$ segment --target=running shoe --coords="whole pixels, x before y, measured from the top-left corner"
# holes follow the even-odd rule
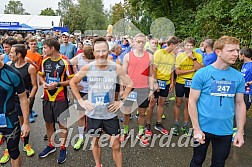
[[[172,134],[176,136],[180,135],[179,134],[179,125],[175,124],[173,128]]]
[[[169,134],[169,131],[167,129],[166,130],[162,124],[156,124],[155,127],[155,129],[161,132],[162,134],[167,135]]]
[[[66,149],[60,149],[60,154],[57,161],[58,164],[63,164],[66,160],[66,156],[67,152]]]
[[[33,117],[38,117],[38,113],[32,110]]]
[[[189,131],[189,127],[188,126],[184,126],[180,129],[184,132],[183,133],[189,136],[190,135]]]
[[[29,144],[28,145],[27,143],[23,149],[27,154],[28,158],[29,157],[35,154],[34,150],[33,150]]]
[[[128,139],[129,139],[130,135],[128,133],[124,134],[126,133],[123,133],[120,138],[120,142],[122,143]]]
[[[34,123],[35,121],[34,115],[31,113],[29,115],[29,121],[30,123]]]
[[[149,145],[149,142],[145,135],[146,134],[141,134],[137,133],[139,134],[135,137],[140,140],[141,144],[145,145],[145,146]]]
[[[81,147],[82,146],[84,145],[84,139],[79,138],[75,145],[74,146],[74,150],[79,150]]]
[[[174,97],[172,97],[168,99],[170,100],[168,101],[173,101],[177,98]]]
[[[146,124],[145,129],[145,135],[148,136],[152,136],[152,133],[150,124]]]
[[[5,149],[3,157],[0,159],[0,164],[4,164],[8,162],[10,158],[8,151],[8,149]]]
[[[54,147],[47,146],[39,155],[40,158],[44,158],[48,156],[50,154],[56,151],[56,148]]]

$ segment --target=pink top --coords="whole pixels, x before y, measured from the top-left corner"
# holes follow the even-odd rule
[[[133,88],[148,88],[149,86],[149,68],[150,64],[149,53],[145,51],[144,52],[144,56],[142,57],[137,57],[135,56],[133,51],[132,50],[129,54],[128,72],[127,70],[127,72],[130,78],[132,79],[133,83]]]

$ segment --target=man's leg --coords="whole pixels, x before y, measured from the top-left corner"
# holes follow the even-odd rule
[[[149,108],[148,106],[147,110],[146,123],[149,124],[151,124],[151,120],[153,115],[153,111],[156,105],[157,99],[153,99],[155,100],[151,100],[149,104]]]
[[[225,166],[225,162],[229,155],[231,146],[232,139],[232,135],[228,135],[226,136],[218,136],[213,138],[212,141],[212,158],[211,167],[223,167]]]
[[[139,133],[142,134],[143,134],[144,124],[145,120],[145,116],[146,108],[139,108],[141,107],[138,108],[139,114],[138,122],[139,128]]]
[[[162,120],[162,116],[163,114],[165,101],[167,97],[163,97],[159,96],[158,102],[157,113],[157,122],[160,122],[160,124]]]
[[[212,135],[207,133],[205,133],[205,142],[204,144],[200,144],[197,142],[196,141],[194,142],[195,146],[193,148],[193,157],[190,164],[190,167],[202,167],[202,165],[205,160],[208,147],[211,140]]]
[[[14,160],[15,159],[11,159],[11,163],[12,167],[21,167],[21,162],[20,155],[18,158]]]
[[[92,148],[93,146],[92,151],[96,165],[97,167],[101,165],[101,149],[99,145],[99,137],[93,137],[92,142]]]
[[[49,123],[45,122],[47,135],[48,137],[49,143],[50,143],[54,145],[54,144],[50,142],[52,142],[55,140],[50,138],[52,137],[52,136],[55,131],[54,130],[54,123]]]
[[[178,123],[179,123],[180,112],[180,108],[182,103],[182,97],[176,97],[175,103],[174,106],[174,112],[175,124]]]
[[[120,135],[116,135],[118,136],[111,136],[110,141],[112,144],[113,159],[114,159],[116,166],[117,167],[122,167],[122,153],[120,145],[120,140],[119,142]]]

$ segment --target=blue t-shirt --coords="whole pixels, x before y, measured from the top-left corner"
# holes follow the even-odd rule
[[[212,52],[208,54],[204,54],[203,62],[204,66],[207,66],[213,63],[217,60],[217,56],[215,52]]]
[[[205,55],[205,54],[200,48],[196,48],[198,49],[195,49],[195,53],[196,52],[202,55],[203,59]]]
[[[114,54],[112,53],[110,54],[113,58],[113,61],[116,62],[117,58],[118,57]]]
[[[8,58],[10,57],[6,54],[5,53],[3,61],[6,65],[6,63],[12,61]]]
[[[245,82],[249,82],[252,81],[252,62],[246,62],[248,63],[244,63],[242,67],[241,71],[245,79]],[[245,91],[244,94],[252,94],[252,85],[250,85],[250,89],[249,92]]]
[[[77,51],[77,49],[75,45],[71,43],[66,44],[68,45],[61,44],[60,47],[60,51],[59,52],[64,55],[66,56],[70,59],[71,59],[76,55]]]
[[[211,90],[216,86],[214,83],[219,82],[233,83],[228,90],[234,93],[234,94],[239,93],[243,93],[245,88],[245,81],[243,75],[232,67],[230,67],[226,70],[221,70],[217,69],[211,65],[208,66],[197,71],[192,80],[191,88],[196,90],[200,90],[200,94],[199,98],[197,102],[198,118],[199,124],[202,131],[216,135],[231,135],[233,132],[233,122],[235,110],[235,96],[216,96],[210,94],[215,91]],[[222,92],[224,86],[220,87]],[[219,91],[219,84],[217,87]]]
[[[121,44],[122,50],[121,55],[119,57],[121,63],[123,63],[124,56],[131,51],[131,49],[130,44],[125,45]]]

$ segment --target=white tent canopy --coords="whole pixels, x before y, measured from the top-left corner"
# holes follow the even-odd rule
[[[26,24],[34,28],[35,29],[50,29],[54,27],[55,26],[60,26],[60,24],[61,16],[50,16],[32,15],[25,15],[7,14],[0,14],[0,22],[18,22],[21,24]]]

